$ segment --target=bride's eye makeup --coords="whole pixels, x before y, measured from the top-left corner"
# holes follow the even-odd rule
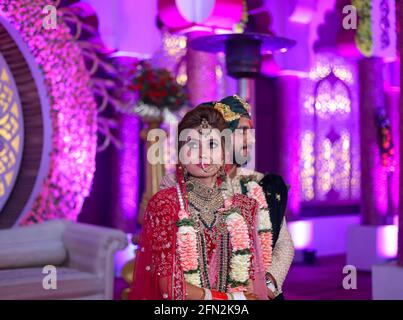
[[[214,149],[218,147],[219,146],[219,142],[218,144],[217,140],[213,139],[210,139],[209,143],[209,147],[210,149]]]
[[[198,149],[199,147],[199,141],[198,141],[194,139],[190,139],[186,144],[190,149]]]

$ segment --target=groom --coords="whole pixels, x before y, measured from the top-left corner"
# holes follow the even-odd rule
[[[282,287],[293,259],[294,257],[294,248],[292,240],[288,231],[284,214],[286,209],[288,189],[286,185],[281,177],[273,174],[264,174],[244,168],[241,163],[237,163],[237,159],[244,159],[250,157],[248,152],[255,141],[247,141],[248,130],[253,129],[251,118],[249,112],[249,105],[242,99],[235,95],[224,98],[218,102],[205,103],[206,106],[214,107],[222,113],[230,129],[235,133],[243,132],[243,139],[234,139],[234,163],[227,166],[227,171],[229,178],[228,184],[232,193],[241,193],[246,195],[246,191],[245,184],[252,179],[258,182],[262,187],[265,193],[270,212],[273,229],[273,245],[272,260],[267,279],[267,286],[268,298],[279,300],[285,299],[282,292]],[[160,186],[161,189],[170,187],[175,185],[175,174],[170,174],[163,177]]]

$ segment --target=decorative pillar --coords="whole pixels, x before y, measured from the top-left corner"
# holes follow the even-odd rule
[[[138,211],[139,193],[139,180],[140,160],[139,155],[140,139],[140,119],[132,115],[120,114],[118,116],[119,125],[118,138],[123,147],[114,149],[113,174],[113,187],[111,191],[114,198],[112,212],[113,226],[128,233],[133,233],[136,229],[136,216]]]
[[[373,299],[392,300],[403,300],[403,220],[403,192],[399,189],[399,219],[397,243],[398,249],[397,262],[391,262],[381,265],[375,265],[372,269],[372,283]],[[399,135],[402,142],[403,137],[403,117],[400,117],[399,125],[400,131]],[[402,61],[403,55],[402,51],[403,44],[402,37],[399,37],[400,61]],[[400,26],[403,20],[403,14],[400,9],[398,14]],[[400,93],[400,114],[403,114],[403,101]],[[403,185],[403,176],[400,174],[400,185]],[[402,159],[403,153],[402,147],[400,150],[400,159]],[[403,79],[400,77],[400,89],[403,84]],[[403,71],[402,65],[400,65],[401,75]],[[400,173],[401,169],[402,163],[399,161]]]
[[[255,88],[255,79],[251,78],[241,78],[237,80],[237,94],[250,104],[251,108],[251,111],[250,111],[254,128],[256,128],[256,109]]]
[[[399,187],[400,192],[399,195],[399,206],[398,215],[399,219],[398,244],[398,265],[403,267],[403,193]],[[403,67],[402,63],[403,59],[403,38],[400,30],[398,37],[398,47],[400,51],[400,111],[400,115],[403,115],[403,100],[402,96],[401,89],[403,85],[403,77],[402,79],[403,71]],[[403,13],[400,1],[397,5],[399,31],[403,24]],[[399,140],[403,142],[403,116],[401,116],[399,123],[400,132],[400,136]],[[402,162],[399,161],[398,165],[401,173],[400,178],[400,186],[403,186],[403,177]],[[403,159],[403,148],[400,148],[399,154],[401,159]]]
[[[380,116],[379,111],[386,111],[392,122],[392,131],[394,125],[392,105],[389,104],[390,100],[385,93],[385,84],[383,76],[391,72],[385,66],[385,61],[396,60],[396,8],[394,0],[353,0],[351,4],[357,6],[358,22],[353,38],[350,30],[348,36],[343,38],[349,42],[342,45],[346,48],[353,45],[359,50],[349,55],[352,56],[363,55],[358,62],[360,93],[360,144],[361,166],[361,224],[350,227],[348,231],[347,248],[347,263],[353,265],[358,269],[367,271],[374,270],[373,266],[395,258],[397,253],[397,226],[387,224],[392,222],[388,213],[393,212],[393,190],[395,183],[389,169],[382,164],[379,129],[376,118]],[[341,29],[338,39],[345,33],[345,29]],[[338,1],[338,9],[342,8],[342,0]],[[388,281],[384,278],[379,281],[384,284]]]
[[[398,259],[397,259],[399,267],[403,267],[403,193],[401,189],[399,188],[400,192],[399,194],[399,198],[398,231]],[[403,117],[400,117],[400,141],[402,141],[403,137]],[[400,112],[402,115],[403,109],[403,101],[401,96],[400,101]],[[403,183],[403,175],[400,175],[400,184],[402,187]],[[402,159],[403,153],[402,147],[400,150],[400,159]],[[402,172],[402,165],[401,161],[399,165],[400,169],[400,172]],[[401,85],[403,84],[403,80],[401,80]]]
[[[300,81],[298,76],[290,75],[278,77],[278,95],[277,126],[277,131],[278,147],[276,151],[278,155],[279,174],[282,175],[286,183],[290,185],[287,208],[287,218],[291,220],[296,220],[299,216],[300,212],[301,198],[300,169],[299,165],[300,159],[300,118],[299,95],[299,89]]]
[[[361,159],[361,225],[353,226],[348,229],[347,252],[347,263],[353,265],[360,270],[368,271],[372,270],[374,265],[379,264],[396,257],[397,251],[397,226],[388,225],[388,212],[391,208],[393,193],[388,193],[388,188],[393,188],[392,175],[388,185],[388,169],[382,166],[379,142],[379,134],[376,122],[377,108],[384,108],[388,101],[385,97],[383,76],[384,70],[383,58],[377,57],[361,59],[358,64],[360,77],[360,137]],[[393,117],[393,108],[389,107],[389,117]]]
[[[391,241],[396,233],[392,226],[387,226],[388,202],[388,169],[382,166],[380,148],[379,133],[376,123],[377,109],[385,107],[385,101],[383,75],[383,59],[375,57],[361,59],[358,63],[360,90],[360,143],[361,165],[361,224],[352,226],[348,229],[347,248],[347,263],[354,266],[359,270],[370,271],[373,265],[394,257],[396,253],[391,246]]]
[[[300,214],[301,198],[300,167],[299,168],[300,156],[300,118],[299,95],[300,79],[294,75],[289,75],[285,76],[279,76],[275,78],[262,76],[256,79],[256,137],[257,143],[260,147],[256,147],[256,169],[260,172],[268,172],[281,175],[289,188],[286,216],[288,220],[297,220]]]
[[[218,99],[217,98],[217,87],[216,68],[218,61],[217,55],[215,54],[198,51],[188,48],[186,56],[187,66],[187,87],[188,89],[190,102],[192,106],[196,106],[201,103]],[[194,38],[202,35],[206,35],[206,33],[198,32],[192,32],[188,34],[188,41]]]
[[[378,137],[378,131],[376,125],[376,114],[377,108],[384,107],[385,103],[383,80],[383,62],[381,58],[372,57],[359,60],[360,102],[360,126],[361,170],[361,206],[362,224],[375,226],[385,224],[388,208],[387,173],[381,162],[381,158]]]
[[[399,187],[400,165],[399,167],[400,159],[400,134],[399,130],[400,114],[399,115],[400,109],[399,99],[400,97],[400,88],[389,86],[385,91],[385,104],[388,117],[391,122],[392,138],[394,149],[394,153],[393,162],[394,160],[393,170],[388,178],[388,208],[387,223],[392,225],[394,217],[398,214],[399,196]]]
[[[402,267],[403,267],[403,193],[401,189],[399,188],[400,191],[399,196],[399,200],[398,223],[398,265]],[[400,141],[403,141],[403,117],[400,117]],[[401,96],[400,101],[400,114],[402,114],[403,112],[403,100]],[[403,175],[400,175],[400,185],[403,186]],[[403,148],[401,148],[400,151],[400,159],[402,159],[403,155]],[[399,163],[400,172],[402,172],[402,162]],[[403,83],[403,78],[401,81],[401,86]]]
[[[154,129],[160,129],[162,120],[157,120],[148,122],[148,127],[141,130],[140,136],[142,140],[146,142],[145,154],[146,170],[146,189],[143,193],[138,216],[137,221],[139,225],[143,224],[145,210],[149,201],[153,195],[159,191],[159,185],[162,178],[165,174],[165,167],[162,161],[158,161],[158,163],[154,164],[150,162],[147,158],[148,154],[148,150],[150,150],[153,144],[158,143],[158,141],[148,141],[147,137],[150,131]],[[163,151],[160,150],[158,155],[154,155],[161,160],[164,155]]]

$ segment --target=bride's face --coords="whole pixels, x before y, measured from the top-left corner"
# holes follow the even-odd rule
[[[181,163],[185,166],[189,174],[195,177],[210,177],[216,175],[222,165],[223,159],[223,155],[220,132],[216,129],[211,130],[211,132],[206,134],[200,134],[198,130],[194,129],[188,129],[186,133],[186,143],[182,146],[179,154]]]

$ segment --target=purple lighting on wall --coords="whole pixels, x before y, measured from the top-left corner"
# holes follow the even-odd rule
[[[301,176],[303,201],[355,201],[359,200],[360,184],[359,133],[357,128],[358,118],[357,81],[355,66],[347,61],[332,54],[317,55],[315,66],[311,71],[309,80],[304,80],[302,86],[301,148]]]

